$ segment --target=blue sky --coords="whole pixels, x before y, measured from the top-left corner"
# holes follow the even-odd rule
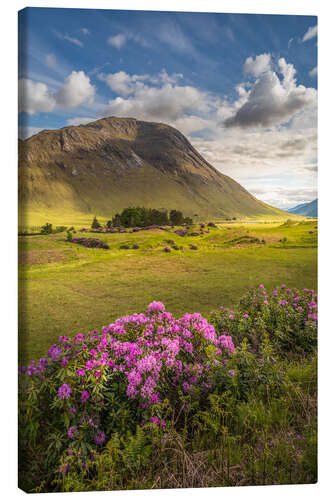
[[[291,16],[191,13],[35,8],[28,8],[20,12],[19,95],[19,130],[22,138],[42,130],[84,123],[106,116],[130,116],[140,119],[165,122],[181,130],[210,163],[242,184],[260,199],[285,208],[316,198],[317,147],[317,18],[312,16]]]

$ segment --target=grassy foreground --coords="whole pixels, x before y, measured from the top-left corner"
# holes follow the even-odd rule
[[[154,230],[122,234],[84,234],[88,236],[100,238],[110,246],[110,250],[92,249],[61,241],[66,234],[19,237],[19,273],[20,287],[19,310],[19,335],[20,357],[21,362],[41,356],[60,335],[71,335],[107,325],[120,316],[143,310],[151,300],[162,300],[169,311],[178,316],[186,312],[199,312],[205,315],[222,305],[232,307],[251,284],[264,283],[267,289],[285,281],[290,286],[316,288],[317,272],[317,221],[294,221],[289,223],[251,224],[222,224],[201,235],[181,237],[171,231]],[[163,251],[166,244],[173,249],[169,254]],[[193,226],[190,232],[198,232],[198,226]],[[120,249],[120,245],[127,245],[130,249]],[[190,249],[191,244],[197,246],[197,250]],[[139,249],[131,249],[134,243]],[[174,251],[173,246],[180,248]]]

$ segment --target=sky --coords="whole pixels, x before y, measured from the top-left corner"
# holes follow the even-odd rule
[[[19,12],[19,136],[24,139],[42,130],[82,124],[107,116],[128,117],[166,123],[179,129],[207,161],[220,171],[236,180],[258,198],[274,206],[286,209],[317,198],[317,18],[313,16],[165,12],[39,8],[27,8]]]

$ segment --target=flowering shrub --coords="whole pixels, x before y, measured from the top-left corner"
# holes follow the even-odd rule
[[[239,343],[246,337],[255,350],[263,340],[266,333],[277,350],[294,353],[301,352],[310,352],[317,346],[317,295],[314,290],[305,288],[304,290],[291,289],[282,284],[279,288],[275,288],[270,294],[263,285],[251,289],[240,301],[237,312],[221,307],[219,311],[211,315],[211,321],[219,332],[229,334]]]
[[[183,229],[177,229],[179,230],[175,230],[174,233],[180,236],[184,237],[187,233],[187,231]]]
[[[59,472],[66,473],[68,469],[75,467],[81,470],[92,460],[114,432],[125,432],[129,429],[135,430],[136,425],[150,423],[164,429],[177,410],[178,417],[184,410],[185,400],[189,403],[207,397],[214,384],[214,368],[218,367],[230,379],[234,374],[228,373],[227,360],[235,349],[232,339],[229,335],[216,336],[215,328],[200,314],[186,314],[178,320],[165,310],[163,303],[154,301],[148,307],[146,313],[135,314],[118,319],[114,323],[84,335],[80,333],[73,338],[62,336],[38,362],[30,361],[28,365],[20,368],[20,448],[24,448],[39,440],[41,461],[47,461],[53,472],[60,467]],[[162,411],[166,401],[170,412],[163,416]]]
[[[62,241],[74,243],[82,245],[89,248],[99,248],[108,249],[109,247],[107,244],[100,240],[95,238],[91,238],[77,237],[78,238],[64,239]]]

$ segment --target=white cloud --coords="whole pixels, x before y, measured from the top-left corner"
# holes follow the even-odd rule
[[[150,88],[142,82],[144,82],[156,85],[175,84],[184,77],[181,73],[169,75],[163,67],[162,72],[152,76],[147,74],[139,75],[135,74],[131,75],[123,71],[107,74],[102,73],[98,74],[98,78],[103,81],[105,81],[111,90],[123,96],[128,96],[141,90]]]
[[[111,90],[123,96],[127,96],[144,87],[142,81],[146,80],[150,77],[147,75],[130,75],[122,71],[115,73],[106,75],[100,73],[98,76],[99,79],[105,81]]]
[[[80,47],[84,47],[83,41],[82,43],[78,38],[72,37],[67,34],[66,33],[63,37],[63,39],[68,41]]]
[[[133,116],[142,119],[148,119],[162,121],[169,123],[188,114],[208,113],[212,108],[213,104],[208,94],[190,86],[180,86],[167,83],[160,88],[145,86],[136,89],[134,93],[126,99],[119,97],[110,100],[106,109],[106,113],[118,116]]]
[[[186,135],[206,129],[214,128],[215,124],[214,120],[205,119],[194,115],[189,115],[182,117],[178,118],[172,122],[172,125]]]
[[[81,30],[84,35],[89,35],[90,33],[90,32],[87,28],[83,27]]]
[[[18,90],[19,112],[25,112],[29,114],[33,114],[37,112],[48,112],[53,111],[56,107],[69,108],[75,107],[85,103],[91,104],[94,100],[95,92],[95,88],[90,82],[90,78],[82,71],[73,71],[65,80],[63,84],[57,92],[51,92],[45,83],[39,82],[35,82],[29,79],[19,79],[18,86]]]
[[[19,103],[18,107],[19,113],[24,111],[29,114],[33,114],[39,111],[46,112],[52,112],[56,105],[56,100],[53,95],[49,92],[48,87],[43,83],[39,82],[35,82],[29,79],[21,78],[23,79],[19,79],[18,86],[18,99]]]
[[[258,76],[265,72],[270,70],[271,66],[271,58],[270,54],[266,53],[254,57],[256,58],[254,60],[252,57],[248,57],[245,62],[243,68],[244,73],[250,73],[257,77]]]
[[[195,52],[195,50],[191,42],[184,34],[181,29],[179,25],[173,22],[165,22],[164,24],[160,25],[156,34],[160,41],[170,46],[170,47],[178,52],[186,52],[190,53]]]
[[[317,66],[315,67],[309,72],[309,76],[314,78],[317,77],[318,69],[317,71]]]
[[[316,24],[315,26],[311,27],[310,26],[304,35],[302,41],[304,42],[309,40],[317,36],[317,34],[318,28]]]
[[[45,58],[45,61],[48,67],[49,66],[51,68],[55,68],[56,66],[56,57],[55,55],[50,53],[51,54],[47,54]]]
[[[310,187],[303,184],[295,187],[288,187],[281,185],[267,184],[264,189],[261,186],[255,187],[250,191],[259,199],[273,206],[287,210],[297,205],[310,202],[317,198],[318,195],[316,187]]]
[[[306,108],[316,106],[317,94],[316,90],[312,88],[307,88],[301,84],[297,86],[295,76],[296,71],[293,65],[286,62],[284,58],[278,59],[278,71],[282,76],[281,80],[277,73],[271,70],[268,70],[260,74],[259,78],[253,84],[243,105],[231,116],[224,121],[225,126],[246,128],[255,127],[269,127],[288,122],[294,115]],[[258,71],[264,66],[261,64],[258,69],[254,66],[254,71]]]
[[[111,45],[118,49],[121,49],[125,44],[127,40],[127,38],[125,34],[124,34],[121,33],[114,36],[110,36],[107,41],[109,45]]]
[[[78,106],[84,103],[88,103],[91,104],[94,100],[95,92],[95,88],[90,82],[90,78],[82,71],[73,71],[66,79],[63,85],[57,93],[56,96],[57,106],[65,108],[69,108]]]
[[[74,126],[80,125],[84,125],[94,121],[98,119],[94,117],[75,117],[67,120],[67,125]]]
[[[84,46],[83,42],[76,38],[71,36],[67,33],[62,33],[55,30],[54,31],[55,34],[59,39],[68,41],[73,44],[82,48]]]
[[[149,78],[150,82],[156,84],[164,84],[169,83],[174,84],[183,79],[184,78],[182,73],[176,73],[169,75],[166,71],[164,67],[161,72],[156,75]]]
[[[277,172],[288,175],[297,173],[304,176],[304,169],[316,162],[317,152],[317,139],[316,128],[300,129],[290,129],[286,127],[268,131],[257,130],[247,131],[239,129],[216,130],[215,136],[210,140],[199,138],[193,138],[192,142],[207,160],[223,172],[240,181],[258,176],[270,176]]]

